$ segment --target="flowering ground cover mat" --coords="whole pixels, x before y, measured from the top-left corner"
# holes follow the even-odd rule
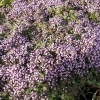
[[[100,0],[1,0],[0,3],[0,100],[100,100]]]

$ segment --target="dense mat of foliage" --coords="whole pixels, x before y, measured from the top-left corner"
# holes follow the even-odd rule
[[[88,90],[92,87],[95,90],[93,91],[91,100],[95,100],[100,98],[99,93],[100,89],[100,5],[99,7],[100,1],[98,0],[1,0],[0,5],[0,94],[1,100],[79,100],[83,98],[83,100],[87,100],[87,94],[92,91]]]

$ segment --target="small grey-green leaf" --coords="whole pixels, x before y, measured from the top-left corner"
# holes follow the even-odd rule
[[[23,53],[26,54],[28,53],[27,50]]]
[[[43,87],[43,91],[46,91],[47,89],[44,85]]]

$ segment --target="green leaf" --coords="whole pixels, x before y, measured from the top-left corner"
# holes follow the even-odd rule
[[[96,99],[96,95],[98,91],[98,89],[94,94],[92,98],[92,100],[95,100]]]
[[[75,34],[75,36],[76,40],[80,40],[81,39],[81,35],[79,34]]]
[[[71,30],[68,30],[68,34],[73,34],[73,29],[69,29]]]
[[[89,19],[94,21],[97,22],[99,21],[99,14],[96,12],[91,12],[89,15]]]
[[[39,40],[39,42],[38,40],[35,48],[41,47],[43,44],[43,42]]]
[[[47,89],[44,85],[43,87],[43,91],[46,91]]]
[[[49,51],[49,53],[53,56],[51,57],[56,58],[57,55],[55,51]]]
[[[0,6],[6,6],[11,7],[11,2],[14,0],[3,0],[0,2]]]
[[[44,77],[44,75],[40,73],[39,77],[40,75],[40,77]]]
[[[6,37],[6,34],[4,33],[0,33],[0,39],[2,36],[2,38]]]
[[[63,7],[61,6],[57,6],[55,9],[56,14],[58,14],[58,15],[63,13]]]
[[[48,8],[49,16],[49,17],[53,17],[55,14],[55,9],[51,7]]]
[[[42,22],[38,22],[37,27],[42,28],[45,26]]]
[[[4,93],[2,96],[2,100],[9,100],[9,94],[8,93]]]
[[[23,53],[26,55],[28,53],[27,50]]]
[[[64,100],[65,97],[63,93],[61,96],[61,99]]]

